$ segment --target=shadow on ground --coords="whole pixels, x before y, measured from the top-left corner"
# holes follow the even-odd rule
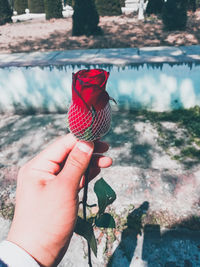
[[[109,267],[128,267],[132,266],[149,267],[198,267],[200,263],[200,232],[191,231],[184,227],[194,224],[194,219],[189,218],[172,226],[172,229],[164,229],[158,224],[143,224],[143,219],[147,212],[149,207],[149,202],[145,202],[138,208],[128,214],[126,227],[122,233],[120,242],[117,248],[116,248],[107,265]],[[200,217],[197,217],[195,223],[198,221],[198,229],[200,225]]]
[[[128,153],[120,152],[115,162],[116,164],[125,165],[130,164],[145,168],[149,168],[152,167],[153,154],[156,153],[161,154],[161,150],[165,151],[172,159],[182,164],[186,169],[186,170],[199,165],[200,161],[200,113],[200,107],[195,107],[188,110],[176,110],[169,112],[156,112],[142,111],[118,112],[114,113],[111,131],[104,139],[114,148],[119,148],[124,146],[128,149]]]
[[[199,108],[188,111],[165,113],[139,112],[116,112],[113,116],[113,124],[110,132],[103,140],[110,142],[110,156],[114,158],[113,168],[108,169],[109,179],[117,194],[116,205],[113,203],[114,210],[120,207],[126,207],[130,204],[134,204],[137,208],[128,214],[126,227],[123,231],[121,241],[110,260],[109,265],[128,267],[139,262],[139,267],[168,267],[172,266],[177,267],[198,267],[200,260],[200,237],[199,194],[200,190],[198,176],[193,174],[199,170],[199,158],[195,156],[195,162],[187,172],[184,163],[194,159],[189,154],[183,155],[182,150],[193,145],[197,148],[200,136],[199,127]],[[47,114],[45,115],[31,115],[27,116],[17,115],[9,116],[1,115],[0,126],[0,158],[1,162],[0,169],[0,179],[1,215],[11,220],[14,208],[14,198],[17,172],[19,167],[25,162],[29,160],[57,137],[67,132],[65,114]],[[174,145],[182,159],[173,159],[174,154],[170,150]],[[163,165],[155,165],[155,154],[158,163]],[[169,225],[171,230],[163,230],[163,225],[166,229]],[[152,209],[157,212],[152,215]]]
[[[171,112],[164,112],[160,113],[156,112],[137,111],[133,112],[114,112],[111,131],[102,139],[109,143],[111,148],[114,149],[116,156],[114,164],[122,166],[136,166],[144,168],[152,168],[153,155],[156,153],[160,154],[164,151],[175,161],[179,162],[187,168],[197,166],[200,162],[200,156],[198,147],[200,143],[200,111],[198,107],[190,110],[183,110]],[[1,115],[0,134],[1,138],[0,143],[1,153],[6,155],[2,160],[1,164],[7,159],[8,164],[18,164],[18,160],[34,155],[50,141],[54,139],[58,136],[68,132],[66,124],[66,114],[48,114],[44,115],[30,115],[26,116],[20,115],[9,116]],[[12,161],[15,155],[17,155],[16,160]],[[174,154],[172,150],[176,150]]]

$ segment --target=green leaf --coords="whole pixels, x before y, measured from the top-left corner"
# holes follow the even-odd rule
[[[97,227],[108,228],[115,228],[115,223],[114,219],[110,214],[106,213],[102,214],[99,218],[95,218],[95,224]]]
[[[92,137],[93,132],[92,131],[92,124],[87,128],[86,129],[82,137],[83,140],[90,140]]]
[[[93,126],[95,121],[96,115],[97,117],[96,112],[93,106],[92,105],[91,111],[92,117],[92,121],[90,126],[86,128],[86,129],[82,137],[83,140],[89,140],[93,139],[94,136],[92,135],[94,135],[93,130]]]
[[[97,255],[97,243],[95,238],[93,229],[92,224],[87,221],[83,220],[82,218],[78,216],[76,224],[74,231],[77,234],[85,238],[88,242],[92,250],[95,255],[96,257]]]
[[[103,178],[101,178],[95,183],[94,187],[94,191],[96,194],[98,199],[99,213],[100,215],[103,214],[107,206],[113,203],[116,198],[116,195],[112,188],[107,184]]]

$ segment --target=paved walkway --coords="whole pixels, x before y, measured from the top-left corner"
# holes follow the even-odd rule
[[[173,142],[178,138],[182,138],[187,141],[189,131],[175,122],[162,119],[158,125],[145,116],[134,113],[122,112],[114,112],[111,132],[104,139],[110,143],[110,150],[108,154],[112,157],[114,162],[111,168],[103,170],[101,175],[115,190],[117,197],[111,208],[117,222],[117,228],[115,232],[109,231],[102,234],[99,230],[95,230],[95,234],[98,241],[98,258],[93,257],[94,267],[106,266],[107,258],[112,255],[108,266],[117,267],[179,267],[200,267],[200,208],[199,204],[200,186],[200,165],[199,160],[190,161],[190,166],[187,158],[181,162],[173,159],[173,155],[186,145],[174,147]],[[50,114],[48,115],[23,116],[18,115],[8,116],[0,115],[0,143],[1,149],[0,158],[1,164],[0,168],[1,204],[0,239],[6,236],[12,215],[15,196],[16,178],[18,168],[31,158],[58,136],[66,133],[66,114]],[[59,267],[72,267],[87,266],[86,249],[85,242],[74,234],[68,252]],[[94,181],[89,186],[89,204],[97,203],[93,190]],[[167,141],[168,147],[164,148],[160,145]],[[127,226],[123,225],[127,220]],[[167,140],[163,139],[166,134]]]
[[[79,50],[58,51],[46,52],[19,53],[7,54],[0,54],[0,67],[19,66],[38,66],[61,65],[102,65],[116,65],[123,66],[131,64],[156,63],[181,63],[185,62],[190,63],[200,63],[200,48],[199,44],[194,46],[168,47],[156,47],[132,48],[110,49],[101,49]]]

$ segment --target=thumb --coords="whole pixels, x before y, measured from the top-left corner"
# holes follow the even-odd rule
[[[64,179],[63,183],[64,182],[74,190],[78,192],[80,181],[88,166],[93,152],[94,146],[93,142],[78,141],[70,153],[62,170],[58,175],[60,179]]]

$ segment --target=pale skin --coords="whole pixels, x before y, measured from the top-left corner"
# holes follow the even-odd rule
[[[80,190],[84,187],[84,174],[91,160],[91,167],[89,177],[90,181],[99,173],[101,168],[105,168],[111,166],[112,162],[111,158],[101,155],[108,150],[108,145],[102,141],[92,142],[87,142],[77,141],[70,133],[58,139],[20,169],[17,182],[16,205],[14,217],[7,239],[9,241],[14,243],[23,249],[28,253],[42,266],[57,266],[67,249],[72,236],[77,216],[78,206],[79,201],[78,194]]]

